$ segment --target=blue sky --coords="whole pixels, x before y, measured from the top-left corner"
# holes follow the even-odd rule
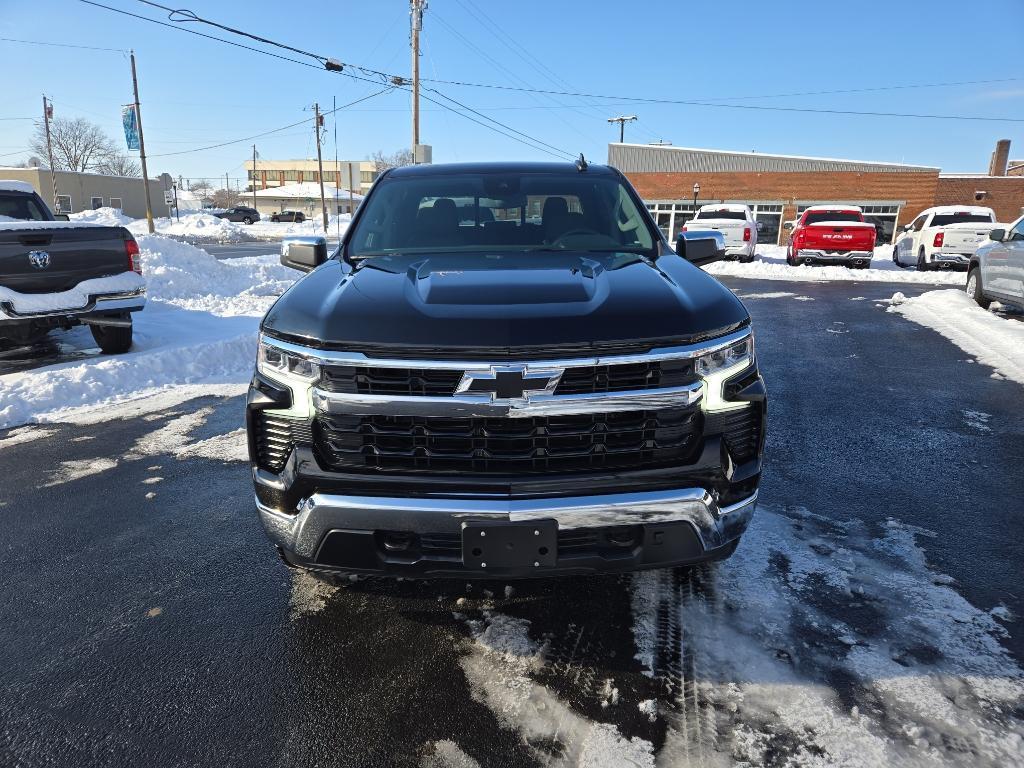
[[[1024,61],[1020,57],[1024,2],[1011,0],[972,2],[734,2],[726,5],[675,0],[485,2],[481,0],[431,0],[424,22],[422,77],[605,95],[704,101],[744,105],[1024,118]],[[252,141],[195,153],[194,148],[234,140],[309,118],[312,102],[343,104],[375,92],[379,86],[232,47],[69,0],[0,0],[0,37],[137,50],[150,174],[239,178]],[[432,84],[443,93],[552,146],[602,161],[617,131],[605,118],[624,113],[640,117],[626,128],[627,141],[664,141],[686,146],[920,163],[954,171],[984,171],[995,139],[1012,138],[1015,157],[1024,156],[1024,123],[969,122],[767,111],[690,105],[642,104],[573,96],[552,97],[499,90]],[[52,97],[57,115],[93,119],[121,141],[119,107],[132,99],[128,59],[119,53],[34,46],[0,41],[0,71],[5,72],[0,114],[0,164],[23,159],[32,123],[41,110],[41,93]],[[408,75],[408,0],[323,0],[297,3],[190,0],[186,6],[197,14],[311,51],[387,72]],[[362,159],[376,150],[394,151],[410,142],[409,94],[397,91],[375,97],[337,115],[338,153],[344,159]],[[436,162],[490,159],[548,159],[547,155],[424,102],[421,141],[433,145]],[[261,157],[315,157],[312,129],[300,126],[255,140]],[[1020,77],[1000,83],[824,95],[778,95],[818,91]],[[132,0],[100,0],[106,4],[165,21],[166,13]],[[326,155],[334,157],[334,125],[329,122]],[[191,28],[241,40],[194,23]]]

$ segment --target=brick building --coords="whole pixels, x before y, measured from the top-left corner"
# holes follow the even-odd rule
[[[700,184],[697,206],[715,202],[736,202],[750,205],[760,223],[759,242],[780,244],[783,240],[782,222],[795,218],[808,206],[825,203],[857,204],[877,227],[879,244],[891,242],[898,227],[912,220],[923,209],[940,204],[968,204],[992,206],[1001,221],[1013,221],[1024,206],[1024,176],[1006,177],[1008,162],[998,175],[942,174],[940,167],[697,149],[660,145],[610,144],[607,162],[623,171],[646,202],[660,228],[673,240],[682,225],[692,217],[694,206],[693,186]],[[996,150],[1005,155],[1010,147],[1001,143]]]

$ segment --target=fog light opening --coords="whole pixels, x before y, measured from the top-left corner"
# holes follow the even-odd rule
[[[411,533],[399,532],[391,532],[383,534],[383,545],[386,550],[392,552],[399,552],[408,550],[413,546],[414,538]]]

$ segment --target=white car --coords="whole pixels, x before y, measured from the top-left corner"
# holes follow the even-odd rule
[[[705,205],[699,208],[694,218],[684,227],[684,231],[718,231],[725,237],[726,258],[738,259],[742,262],[750,262],[754,260],[757,242],[758,225],[748,205],[723,203]]]
[[[893,261],[900,267],[915,266],[921,271],[953,268],[966,270],[973,255],[986,240],[990,231],[997,226],[995,213],[991,208],[975,206],[941,206],[927,209],[917,216],[899,235],[893,250]]]

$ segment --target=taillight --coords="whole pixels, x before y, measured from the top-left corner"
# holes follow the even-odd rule
[[[749,242],[751,238],[751,227],[744,227],[743,242]]]
[[[129,270],[133,271],[140,275],[142,274],[142,269],[141,262],[139,258],[140,250],[136,240],[132,238],[125,239],[125,250],[128,261]]]
[[[687,228],[686,226],[682,226],[680,229],[681,232],[685,232],[689,230]]]
[[[935,234],[933,242],[933,247],[938,248],[943,246],[944,240],[944,232],[940,231]]]

